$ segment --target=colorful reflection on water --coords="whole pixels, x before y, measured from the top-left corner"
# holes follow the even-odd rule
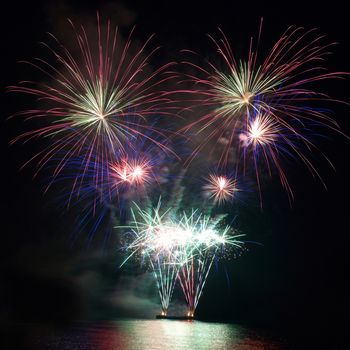
[[[229,324],[194,321],[154,320],[117,320],[119,321],[79,325],[73,328],[69,331],[47,337],[41,339],[41,345],[44,345],[46,349],[52,349],[69,350],[73,349],[96,350],[170,350],[185,350],[208,349],[222,350],[226,349],[243,350],[255,350],[266,349],[273,350],[285,349],[281,343],[237,325]]]

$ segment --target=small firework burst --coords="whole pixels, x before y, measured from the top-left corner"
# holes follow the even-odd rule
[[[275,119],[267,114],[262,114],[258,113],[255,117],[249,120],[246,133],[240,134],[239,138],[243,142],[243,146],[247,147],[252,146],[255,150],[258,146],[262,147],[267,146],[272,144],[278,140],[279,136],[282,136],[281,129]]]
[[[207,183],[203,188],[205,192],[210,198],[214,200],[214,203],[222,204],[224,202],[229,201],[233,199],[235,194],[238,190],[237,183],[234,179],[229,178],[225,176],[219,176],[214,174],[210,174]]]
[[[148,183],[151,179],[151,175],[152,171],[150,163],[147,159],[142,158],[132,159],[123,158],[120,162],[115,163],[111,164],[110,168],[112,176],[116,179],[115,186],[118,186],[122,184],[125,184],[133,186],[142,186]]]

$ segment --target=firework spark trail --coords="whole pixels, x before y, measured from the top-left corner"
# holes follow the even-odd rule
[[[162,261],[158,255],[154,262],[152,258],[149,259],[152,267],[153,272],[156,282],[161,302],[162,308],[162,315],[166,315],[168,310],[174,289],[176,281],[177,274],[177,270],[175,269],[173,264],[169,263],[171,260],[169,256]]]
[[[188,307],[188,311],[187,316],[193,317],[200,298],[202,294],[207,278],[213,262],[215,258],[216,250],[210,257],[206,256],[203,260],[198,257],[193,257],[181,267],[180,271],[178,275],[178,279],[182,290],[184,294]]]
[[[179,282],[187,303],[188,307],[188,314],[186,315],[193,317],[200,298],[202,294],[207,278],[213,262],[215,258],[218,247],[215,247],[213,252],[212,250],[209,255],[207,250],[201,251],[197,247],[197,252],[184,262],[184,264],[180,267],[178,277]]]
[[[213,140],[217,142],[224,139],[226,146],[220,145],[223,149],[218,160],[220,165],[225,166],[232,162],[231,155],[232,149],[236,152],[241,152],[239,145],[239,134],[249,135],[254,125],[250,119],[255,115],[267,115],[275,131],[283,130],[284,135],[276,134],[273,141],[274,147],[280,142],[279,151],[268,152],[273,159],[271,163],[276,166],[282,183],[291,198],[293,195],[280,161],[281,150],[286,147],[286,153],[294,153],[307,167],[311,172],[322,180],[315,167],[301,149],[320,152],[303,132],[310,124],[325,127],[342,134],[336,122],[314,104],[325,101],[341,102],[313,89],[318,81],[342,78],[349,73],[341,72],[325,72],[323,65],[330,48],[335,43],[324,43],[324,36],[316,35],[314,29],[306,31],[301,28],[289,27],[262,61],[258,64],[258,49],[254,49],[251,41],[247,60],[239,60],[231,48],[228,40],[221,30],[222,38],[218,41],[210,36],[219,55],[224,63],[224,68],[209,62],[207,68],[189,61],[182,62],[195,69],[195,73],[186,74],[185,81],[193,84],[193,89],[177,91],[195,97],[189,100],[194,108],[199,108],[200,117],[186,126],[183,132],[198,127],[197,134],[207,130],[208,134],[194,151],[189,161],[193,159],[203,147]],[[260,149],[266,161],[266,143],[262,144],[262,137],[259,142],[259,147],[254,147],[255,155]],[[255,169],[259,172],[260,164],[256,163],[258,157],[254,157]],[[254,123],[263,122],[257,118]],[[272,151],[271,142],[268,150]],[[321,153],[328,162],[328,158]],[[286,138],[286,133],[291,136]],[[260,27],[258,43],[260,39]]]
[[[37,119],[42,125],[15,138],[12,143],[22,140],[28,141],[34,138],[50,138],[50,144],[46,149],[33,156],[25,165],[33,161],[37,161],[37,173],[50,161],[61,156],[56,163],[53,178],[57,177],[72,158],[81,157],[82,161],[80,172],[85,174],[92,156],[97,154],[95,179],[97,183],[104,174],[99,173],[100,164],[107,163],[117,155],[123,157],[126,145],[136,137],[146,138],[161,148],[166,148],[155,139],[148,136],[149,129],[156,130],[145,121],[154,114],[169,114],[165,106],[169,101],[165,92],[157,91],[165,81],[172,79],[171,75],[162,76],[166,69],[174,63],[169,63],[152,72],[148,72],[150,58],[158,48],[153,49],[149,54],[145,53],[152,36],[132,54],[132,30],[125,44],[122,43],[117,29],[112,29],[109,20],[104,39],[101,28],[99,16],[97,16],[97,43],[90,41],[83,26],[79,31],[70,21],[75,33],[77,46],[80,50],[80,55],[74,55],[53,36],[57,49],[45,45],[54,57],[55,65],[38,58],[31,65],[45,74],[51,82],[39,84],[31,82],[23,82],[17,86],[11,86],[8,90],[35,96],[42,107],[17,113],[27,120]],[[92,47],[97,44],[98,55],[94,55]],[[165,107],[160,111],[160,106]]]

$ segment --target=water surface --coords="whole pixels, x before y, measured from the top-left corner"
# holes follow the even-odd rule
[[[41,338],[40,342],[43,347],[48,349],[71,350],[75,349],[88,350],[160,350],[178,350],[202,350],[221,350],[232,349],[236,350],[285,349],[281,342],[259,333],[234,324],[215,323],[196,321],[152,320],[118,320],[118,321],[88,324],[79,324],[68,331]]]

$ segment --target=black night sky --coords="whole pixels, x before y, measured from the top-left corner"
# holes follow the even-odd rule
[[[264,20],[262,43],[270,46],[289,25],[299,25],[308,28],[316,27],[332,41],[338,42],[329,58],[328,66],[331,70],[349,71],[349,49],[348,10],[340,2],[298,1],[291,2],[205,1],[68,1],[8,1],[2,4],[1,35],[1,149],[1,198],[0,337],[7,345],[1,349],[35,349],[26,344],[28,335],[42,330],[63,329],[76,320],[102,320],[128,316],[153,317],[121,304],[134,302],[119,285],[137,289],[129,276],[118,271],[114,247],[102,249],[101,239],[97,237],[87,250],[82,239],[72,246],[69,238],[74,222],[74,211],[65,212],[55,201],[55,190],[43,195],[43,188],[48,175],[45,171],[33,179],[34,167],[29,166],[20,172],[19,167],[45,144],[40,140],[23,145],[8,143],[25,128],[19,119],[6,120],[10,115],[29,106],[33,99],[6,92],[6,87],[24,79],[35,78],[35,73],[16,62],[34,57],[40,53],[38,42],[46,39],[45,32],[60,33],[68,17],[83,24],[95,20],[96,10],[100,12],[102,19],[112,18],[126,32],[136,23],[136,38],[143,40],[152,33],[157,33],[154,42],[162,46],[157,57],[163,63],[167,60],[178,60],[180,49],[191,48],[207,56],[212,48],[206,34],[215,33],[219,26],[234,43],[245,46],[251,36],[257,34],[261,16]],[[257,203],[242,205],[238,220],[241,230],[263,245],[254,245],[240,258],[224,265],[230,278],[228,287],[224,266],[219,265],[217,273],[211,273],[197,312],[201,318],[233,322],[268,331],[290,340],[295,349],[347,349],[347,321],[349,314],[348,264],[349,256],[349,162],[350,141],[336,133],[329,133],[316,140],[319,146],[333,162],[336,171],[315,156],[315,162],[326,184],[327,190],[298,162],[286,164],[289,179],[294,191],[295,198],[291,205],[277,179],[268,180],[264,190],[264,205],[262,211]],[[349,81],[323,82],[322,89],[338,99],[348,101]],[[344,133],[350,135],[349,105],[331,104],[332,115],[339,123]]]

